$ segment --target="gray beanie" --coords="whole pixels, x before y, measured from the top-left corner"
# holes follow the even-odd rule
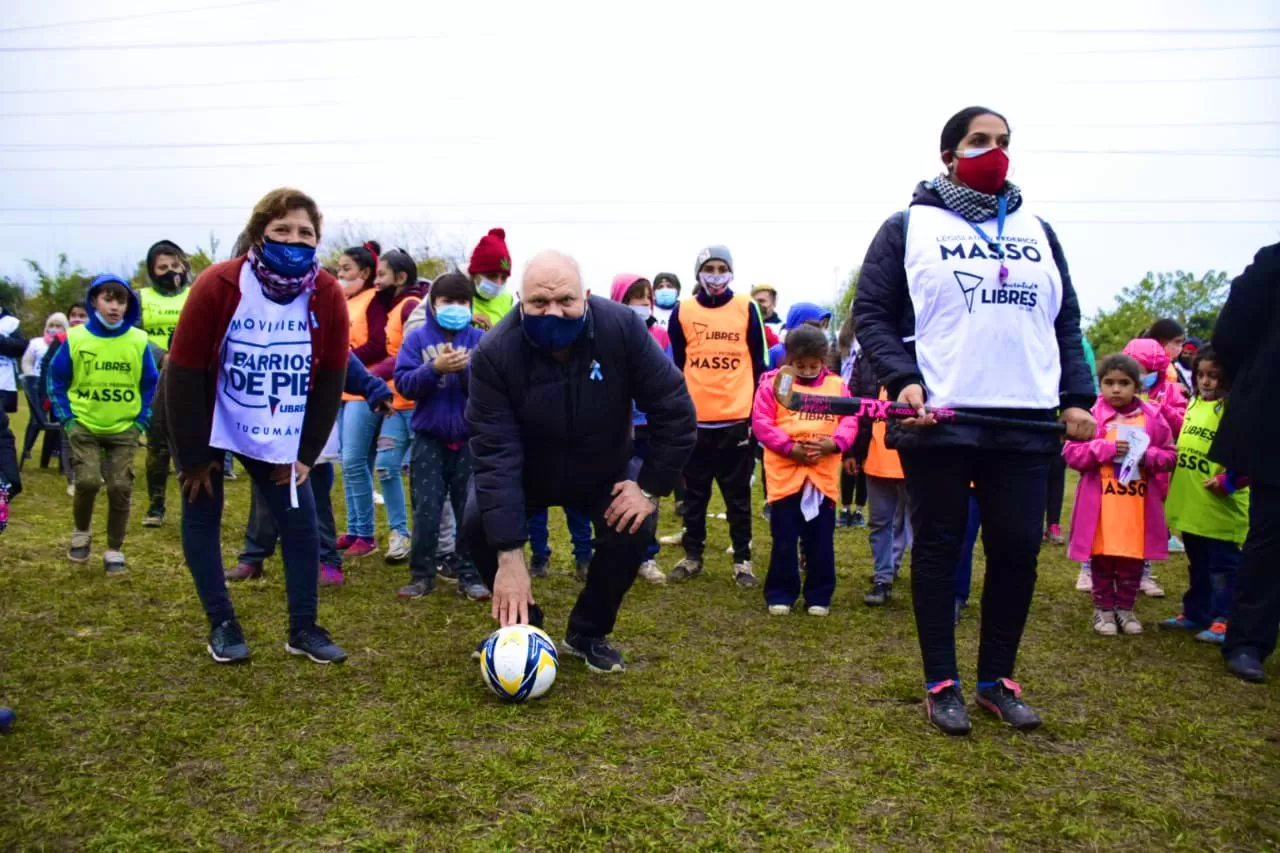
[[[705,248],[698,254],[695,266],[695,279],[701,271],[703,266],[708,262],[712,260],[719,260],[725,263],[732,273],[734,267],[732,255],[728,248],[722,245],[710,245]]]

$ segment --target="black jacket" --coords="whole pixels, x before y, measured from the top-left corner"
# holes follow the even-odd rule
[[[899,211],[888,218],[875,236],[862,265],[851,319],[856,322],[857,337],[862,349],[861,359],[868,359],[877,378],[885,385],[892,400],[906,385],[924,382],[915,358],[914,345],[903,341],[915,334],[915,319],[906,276],[904,214]],[[1080,311],[1064,255],[1057,236],[1048,223],[1041,221],[1062,280],[1062,303],[1054,325],[1063,369],[1060,384],[1060,406],[1090,409],[1096,400],[1091,373],[1084,356],[1080,327]],[[1012,452],[1058,452],[1060,444],[1055,434],[993,429],[968,425],[938,425],[919,429],[890,423],[886,438],[887,447],[902,449],[930,446],[959,446],[988,448]],[[985,409],[980,413],[996,416],[1051,420],[1058,416],[1054,410],[1029,410]],[[915,189],[911,206],[946,207],[924,181]]]
[[[560,363],[525,337],[519,309],[511,312],[484,336],[472,356],[466,420],[470,430],[477,500],[489,544],[501,550],[520,547],[527,539],[527,511],[548,506],[580,506],[599,500],[602,490],[623,479],[632,454],[632,400],[648,417],[649,454],[636,480],[642,489],[653,494],[667,494],[674,488],[697,439],[694,407],[680,373],[666,356],[631,309],[598,297],[590,297],[586,328],[571,348],[568,362]]]
[[[850,387],[851,392],[854,397],[878,399],[881,386],[875,375],[869,359],[862,355],[857,359]],[[860,463],[866,461],[872,439],[873,424],[870,418],[860,417],[855,441],[845,456],[857,459]]]
[[[1260,249],[1252,263],[1233,281],[1228,299],[1218,317],[1211,342],[1227,379],[1231,382],[1229,401],[1210,451],[1210,458],[1228,468],[1271,486],[1280,486],[1280,455],[1272,432],[1280,421],[1280,243]]]

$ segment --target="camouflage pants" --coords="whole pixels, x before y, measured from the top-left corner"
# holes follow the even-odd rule
[[[134,474],[134,457],[139,444],[139,431],[133,427],[117,435],[98,435],[79,424],[74,424],[66,435],[70,445],[75,488],[73,513],[76,532],[88,532],[91,528],[94,504],[97,494],[105,485],[108,498],[107,544],[109,550],[118,550],[122,547],[128,525]]]

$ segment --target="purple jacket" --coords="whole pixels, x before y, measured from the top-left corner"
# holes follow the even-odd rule
[[[416,403],[411,420],[413,430],[447,444],[464,442],[469,436],[464,417],[470,367],[461,373],[443,375],[436,372],[431,364],[441,344],[448,342],[456,349],[474,350],[483,336],[480,330],[471,325],[451,335],[439,325],[432,310],[428,309],[424,323],[407,335],[398,354],[394,371],[395,386],[400,395]]]
[[[1095,440],[1085,442],[1067,441],[1061,453],[1070,467],[1082,472],[1072,517],[1068,558],[1074,561],[1090,560],[1102,501],[1101,467],[1112,462],[1116,455],[1116,443],[1106,440],[1107,424],[1117,417],[1117,412],[1100,397],[1093,408],[1097,429]],[[1168,558],[1168,534],[1160,489],[1155,487],[1155,473],[1172,471],[1176,464],[1177,455],[1171,430],[1159,408],[1145,401],[1138,400],[1145,417],[1146,430],[1151,440],[1141,465],[1149,487],[1145,495],[1144,536],[1145,559],[1163,560]]]

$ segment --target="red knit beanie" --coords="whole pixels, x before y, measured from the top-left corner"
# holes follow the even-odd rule
[[[489,231],[487,235],[481,238],[474,250],[471,257],[468,270],[471,275],[495,275],[499,273],[511,274],[511,257],[505,242],[505,229],[495,228]]]

